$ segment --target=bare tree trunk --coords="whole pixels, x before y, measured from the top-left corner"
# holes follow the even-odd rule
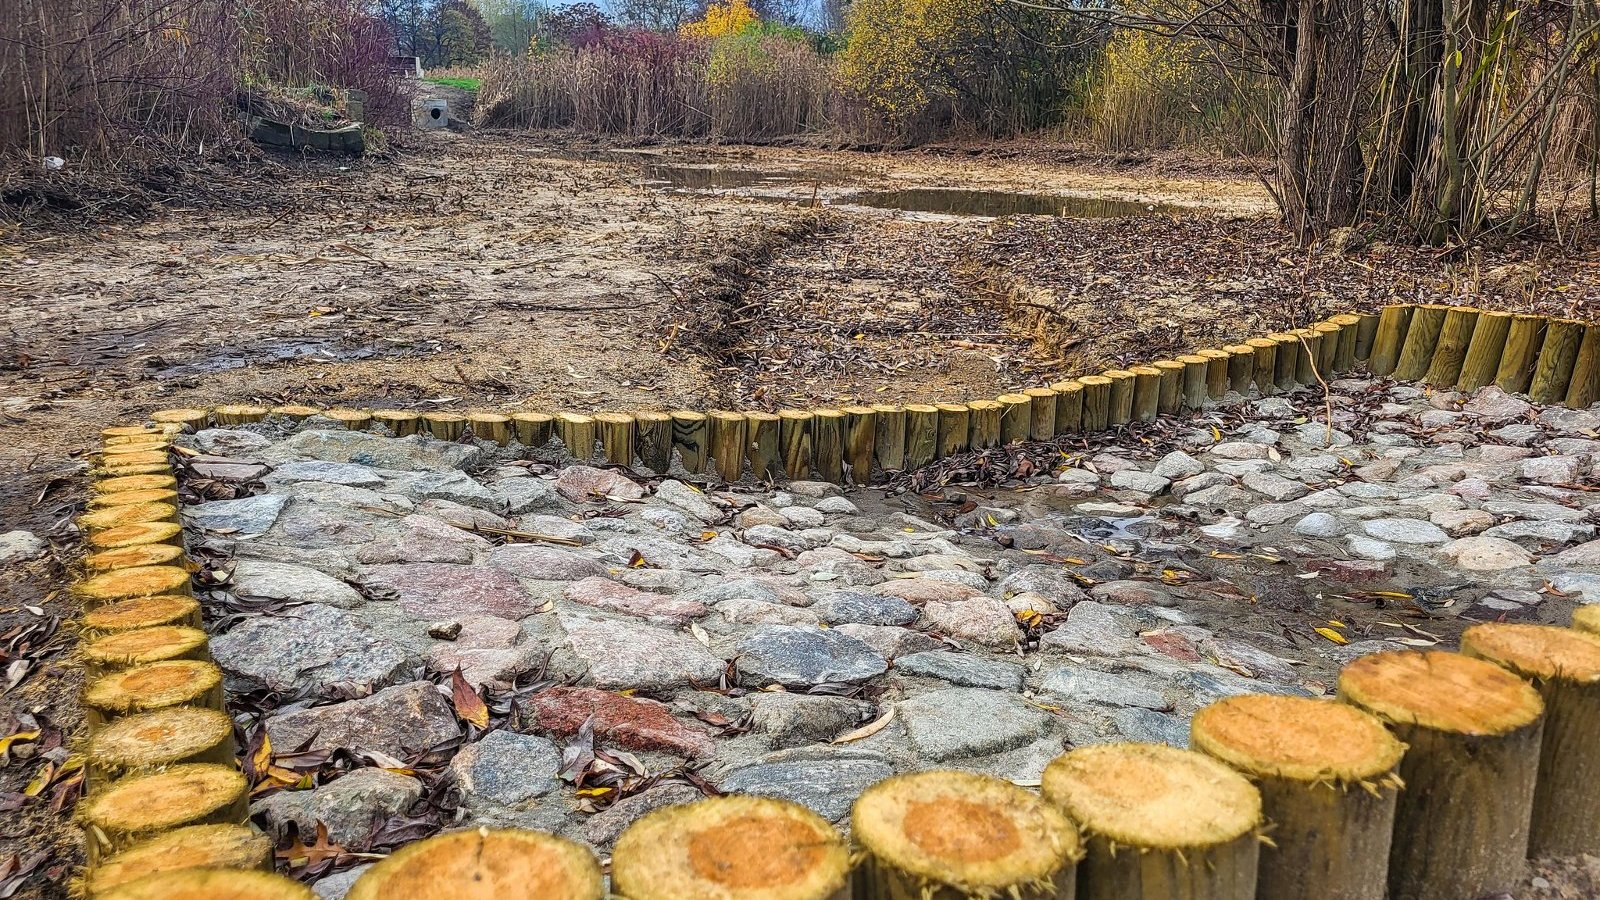
[[[1358,132],[1361,110],[1359,84],[1366,43],[1365,9],[1358,0],[1299,0],[1285,12],[1295,16],[1293,27],[1285,25],[1284,50],[1292,65],[1285,71],[1285,96],[1279,160],[1285,218],[1302,243],[1309,243],[1333,229],[1354,224],[1360,213],[1363,174]],[[1263,15],[1275,15],[1278,8],[1264,3]]]

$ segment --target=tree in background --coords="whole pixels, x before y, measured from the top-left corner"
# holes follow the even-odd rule
[[[620,24],[664,32],[676,30],[685,23],[698,17],[704,4],[702,0],[607,0],[607,5],[613,18]]]
[[[538,48],[546,48],[560,46],[583,46],[596,42],[613,24],[612,19],[599,7],[592,3],[581,2],[549,10],[539,23]]]
[[[474,0],[474,4],[487,24],[494,48],[503,52],[520,54],[526,51],[539,34],[541,22],[553,12],[543,0]]]
[[[425,66],[474,65],[494,44],[488,24],[477,8],[463,0],[379,0],[378,11],[394,33],[397,52],[401,55],[420,57]]]
[[[739,34],[759,22],[760,18],[747,0],[725,0],[719,3],[714,0],[707,7],[702,17],[680,26],[679,32],[690,37],[717,38],[722,36]]]

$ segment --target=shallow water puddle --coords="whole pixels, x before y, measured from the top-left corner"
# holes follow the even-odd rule
[[[1156,214],[1174,214],[1194,211],[1177,205],[1090,197],[1017,193],[1000,191],[938,188],[914,188],[901,190],[866,192],[842,198],[835,203],[915,212],[970,216],[995,217],[1018,215],[1034,215],[1070,218],[1111,218]]]

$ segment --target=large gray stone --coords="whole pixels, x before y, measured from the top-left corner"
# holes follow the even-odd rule
[[[1005,603],[994,598],[981,596],[954,602],[930,602],[925,605],[923,613],[926,625],[931,630],[988,647],[999,649],[1008,649],[1015,646],[1021,635],[1013,613]]]
[[[422,797],[422,784],[418,779],[379,768],[369,767],[354,770],[330,782],[306,791],[280,791],[252,804],[252,815],[265,820],[268,827],[281,836],[294,824],[299,835],[309,842],[316,836],[318,822],[326,826],[330,841],[352,850],[365,850],[369,845],[369,838],[384,821],[402,814]]]
[[[461,732],[450,704],[432,683],[415,682],[387,688],[369,697],[275,715],[266,720],[268,735],[274,747],[284,751],[305,745],[308,750],[332,750],[340,748],[376,751],[404,759],[458,737]]]
[[[415,514],[400,520],[398,534],[369,543],[357,552],[358,561],[367,564],[414,563],[443,563],[468,564],[474,561],[478,554],[488,552],[493,546],[482,537],[454,526],[431,515]]]
[[[533,598],[515,577],[496,568],[435,563],[378,565],[364,572],[361,582],[364,592],[374,599],[397,599],[408,614],[431,620],[454,616],[481,614],[516,620],[532,615],[543,603]]]
[[[609,567],[596,560],[570,551],[537,544],[513,544],[492,549],[486,564],[521,578],[555,581],[573,581],[607,574]]]
[[[467,506],[498,512],[501,508],[501,501],[480,483],[463,473],[456,471],[424,471],[398,479],[391,485],[391,489],[419,501],[434,499],[445,500]]]
[[[876,626],[847,624],[836,626],[833,630],[857,639],[865,643],[881,656],[891,660],[905,655],[943,647],[942,642],[928,635],[907,628],[891,626]]]
[[[520,477],[499,480],[489,485],[488,490],[499,504],[514,516],[533,512],[552,513],[566,509],[567,505],[555,488],[554,482],[532,477]]]
[[[608,847],[635,821],[647,814],[661,808],[693,802],[704,796],[699,789],[688,783],[668,781],[618,801],[604,810],[589,817],[583,824],[583,839],[598,847]]]
[[[30,532],[23,530],[13,530],[0,535],[0,565],[8,565],[37,558],[43,555],[48,547],[47,543]]]
[[[759,628],[738,641],[736,666],[743,679],[758,684],[779,683],[787,686],[806,687],[830,683],[845,683],[862,681],[884,673],[888,663],[865,643],[833,630],[798,626],[773,625]]]
[[[801,804],[831,822],[839,822],[847,816],[855,800],[867,788],[893,774],[893,768],[879,759],[841,755],[837,758],[807,759],[761,763],[734,770],[717,785],[724,792],[779,798]]]
[[[319,461],[286,462],[277,467],[265,481],[270,485],[281,483],[285,484],[310,481],[365,488],[380,487],[386,479],[375,469],[368,465]]]
[[[858,591],[837,591],[823,595],[809,609],[829,625],[852,624],[891,626],[902,626],[911,624],[918,616],[918,609],[901,598]]]
[[[716,523],[725,518],[723,511],[709,500],[705,494],[697,489],[676,480],[670,479],[662,482],[657,488],[655,496],[657,500],[668,504],[692,516],[705,524]]]
[[[561,613],[558,618],[567,634],[570,650],[588,669],[589,678],[600,688],[658,691],[698,684],[714,685],[724,672],[724,661],[711,654],[699,641],[673,632],[644,625],[576,613]]]
[[[903,656],[895,661],[895,672],[906,675],[934,678],[959,686],[1011,691],[1021,691],[1024,679],[1024,669],[1017,664],[987,659],[976,655],[943,650],[937,650]]]
[[[1041,736],[1050,728],[1051,718],[1048,713],[1025,705],[1017,695],[983,689],[954,687],[922,694],[902,702],[897,706],[897,714],[914,746],[923,757],[937,762],[996,753],[1020,747]]]
[[[379,636],[353,615],[327,606],[312,604],[292,608],[280,616],[258,616],[244,619],[229,631],[211,638],[210,653],[225,672],[252,685],[290,693],[302,690],[315,694],[335,685],[349,685],[366,690],[387,685],[405,676],[418,662],[401,647]]]
[[[317,604],[344,609],[353,609],[365,602],[360,594],[346,583],[314,569],[301,566],[250,559],[240,559],[235,564],[230,578],[229,589],[239,597],[249,599],[279,600],[289,603]]]
[[[505,807],[519,807],[560,787],[558,776],[562,761],[561,752],[554,743],[546,738],[497,729],[486,734],[479,740],[462,748],[451,761],[450,768],[469,808],[487,804]]]
[[[805,695],[786,692],[759,692],[752,699],[752,722],[756,729],[768,735],[773,747],[784,748],[828,741],[859,723],[862,709],[856,702],[836,697]]]
[[[1414,545],[1443,544],[1450,540],[1449,535],[1427,520],[1408,518],[1384,518],[1370,520],[1362,523],[1362,529],[1368,536],[1393,543],[1398,543]]]
[[[1139,707],[1126,707],[1116,710],[1112,715],[1112,719],[1120,733],[1130,741],[1149,743],[1161,743],[1180,748],[1188,748],[1190,731],[1189,722],[1171,715]]]
[[[1077,667],[1063,666],[1048,673],[1041,684],[1042,690],[1070,700],[1120,707],[1137,707],[1155,710],[1161,710],[1171,707],[1162,694],[1145,683],[1126,676],[1115,675]]]
[[[1000,582],[999,587],[1004,597],[1025,593],[1036,593],[1044,596],[1061,611],[1065,611],[1074,604],[1085,599],[1086,595],[1080,584],[1065,567],[1033,564],[1017,570]]]
[[[183,520],[187,526],[236,540],[259,536],[271,530],[289,499],[278,495],[261,495],[239,499],[214,501],[184,507]]]
[[[1481,535],[1452,541],[1440,549],[1441,554],[1452,560],[1456,566],[1467,571],[1482,572],[1491,572],[1523,567],[1530,565],[1532,560],[1528,551],[1518,544],[1502,538]]]
[[[439,441],[419,435],[396,439],[373,433],[341,430],[311,430],[298,433],[260,454],[269,461],[280,462],[304,459],[359,463],[377,468],[412,471],[422,471],[453,468],[464,469],[475,463],[481,456],[481,449],[463,444]]]

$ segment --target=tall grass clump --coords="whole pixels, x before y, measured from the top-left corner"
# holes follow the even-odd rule
[[[319,84],[368,92],[368,109],[379,115],[398,116],[404,109],[387,66],[392,40],[362,0],[254,0],[248,4],[227,0],[4,0],[0,10],[0,155],[59,156],[105,164],[171,148],[191,149],[237,137],[240,92],[268,85],[298,87]]]

